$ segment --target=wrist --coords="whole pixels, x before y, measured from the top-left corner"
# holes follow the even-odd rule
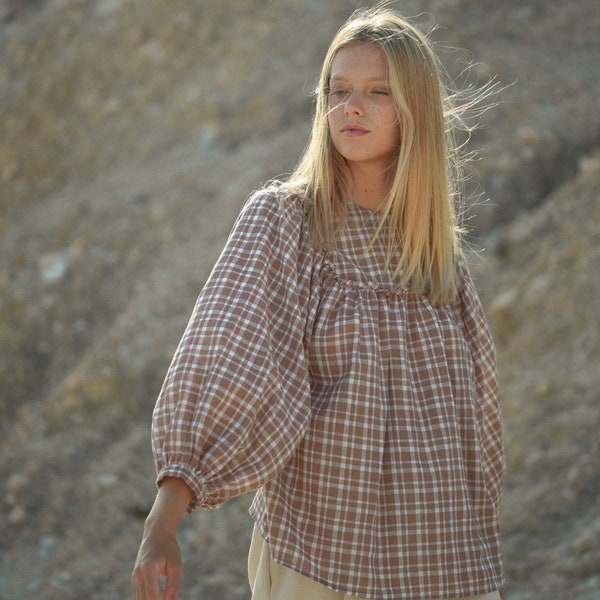
[[[161,530],[165,533],[175,534],[181,519],[192,498],[193,494],[190,488],[181,478],[169,477],[164,479],[161,484],[151,510],[146,519],[144,527],[146,532],[153,530]]]
[[[166,535],[175,535],[178,529],[180,518],[166,516],[159,514],[155,514],[152,510],[145,519],[144,526],[144,535],[147,536],[153,534],[160,533]]]

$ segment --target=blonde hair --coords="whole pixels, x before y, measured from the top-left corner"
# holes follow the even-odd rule
[[[399,263],[391,266],[401,286],[427,295],[433,305],[454,299],[459,284],[457,266],[460,249],[460,235],[455,208],[461,180],[460,155],[461,145],[454,141],[456,125],[464,125],[460,115],[466,108],[457,108],[442,79],[444,72],[427,36],[392,10],[381,7],[357,10],[336,34],[325,57],[316,93],[316,106],[310,141],[296,169],[289,179],[291,189],[311,197],[309,220],[311,241],[315,246],[330,249],[334,246],[336,233],[333,223],[345,214],[347,200],[350,196],[350,175],[345,159],[334,148],[328,126],[328,94],[332,62],[341,48],[357,44],[375,44],[382,52],[387,63],[390,88],[401,125],[398,153],[390,178],[392,182],[388,196],[381,208],[381,219],[376,235],[387,229],[387,255],[389,264],[396,251],[400,251]]]

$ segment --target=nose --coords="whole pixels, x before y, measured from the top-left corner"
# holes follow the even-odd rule
[[[347,115],[356,115],[364,113],[364,105],[359,93],[355,90],[349,93],[344,104],[344,113]]]

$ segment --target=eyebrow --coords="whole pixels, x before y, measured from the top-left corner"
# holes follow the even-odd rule
[[[349,78],[342,75],[334,75],[330,77],[329,82],[344,82],[349,80]],[[374,76],[367,79],[371,82],[376,82],[389,83],[389,77]]]

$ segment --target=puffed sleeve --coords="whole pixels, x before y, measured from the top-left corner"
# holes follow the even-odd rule
[[[488,492],[496,507],[499,503],[505,474],[505,466],[501,410],[495,347],[486,317],[466,262],[463,257],[459,266],[461,285],[459,293],[459,303],[460,317],[465,339],[469,347],[474,367],[474,395],[476,403],[476,423],[481,449],[482,467]]]
[[[169,369],[153,413],[152,442],[159,483],[167,476],[182,477],[193,491],[195,496],[187,510],[216,508],[232,497],[259,488],[279,473],[289,460],[304,435],[310,415],[310,389],[303,344],[304,322],[300,305],[299,240],[302,234],[301,209],[278,199],[275,194],[264,191],[253,196],[240,213],[224,249],[199,297]]]

